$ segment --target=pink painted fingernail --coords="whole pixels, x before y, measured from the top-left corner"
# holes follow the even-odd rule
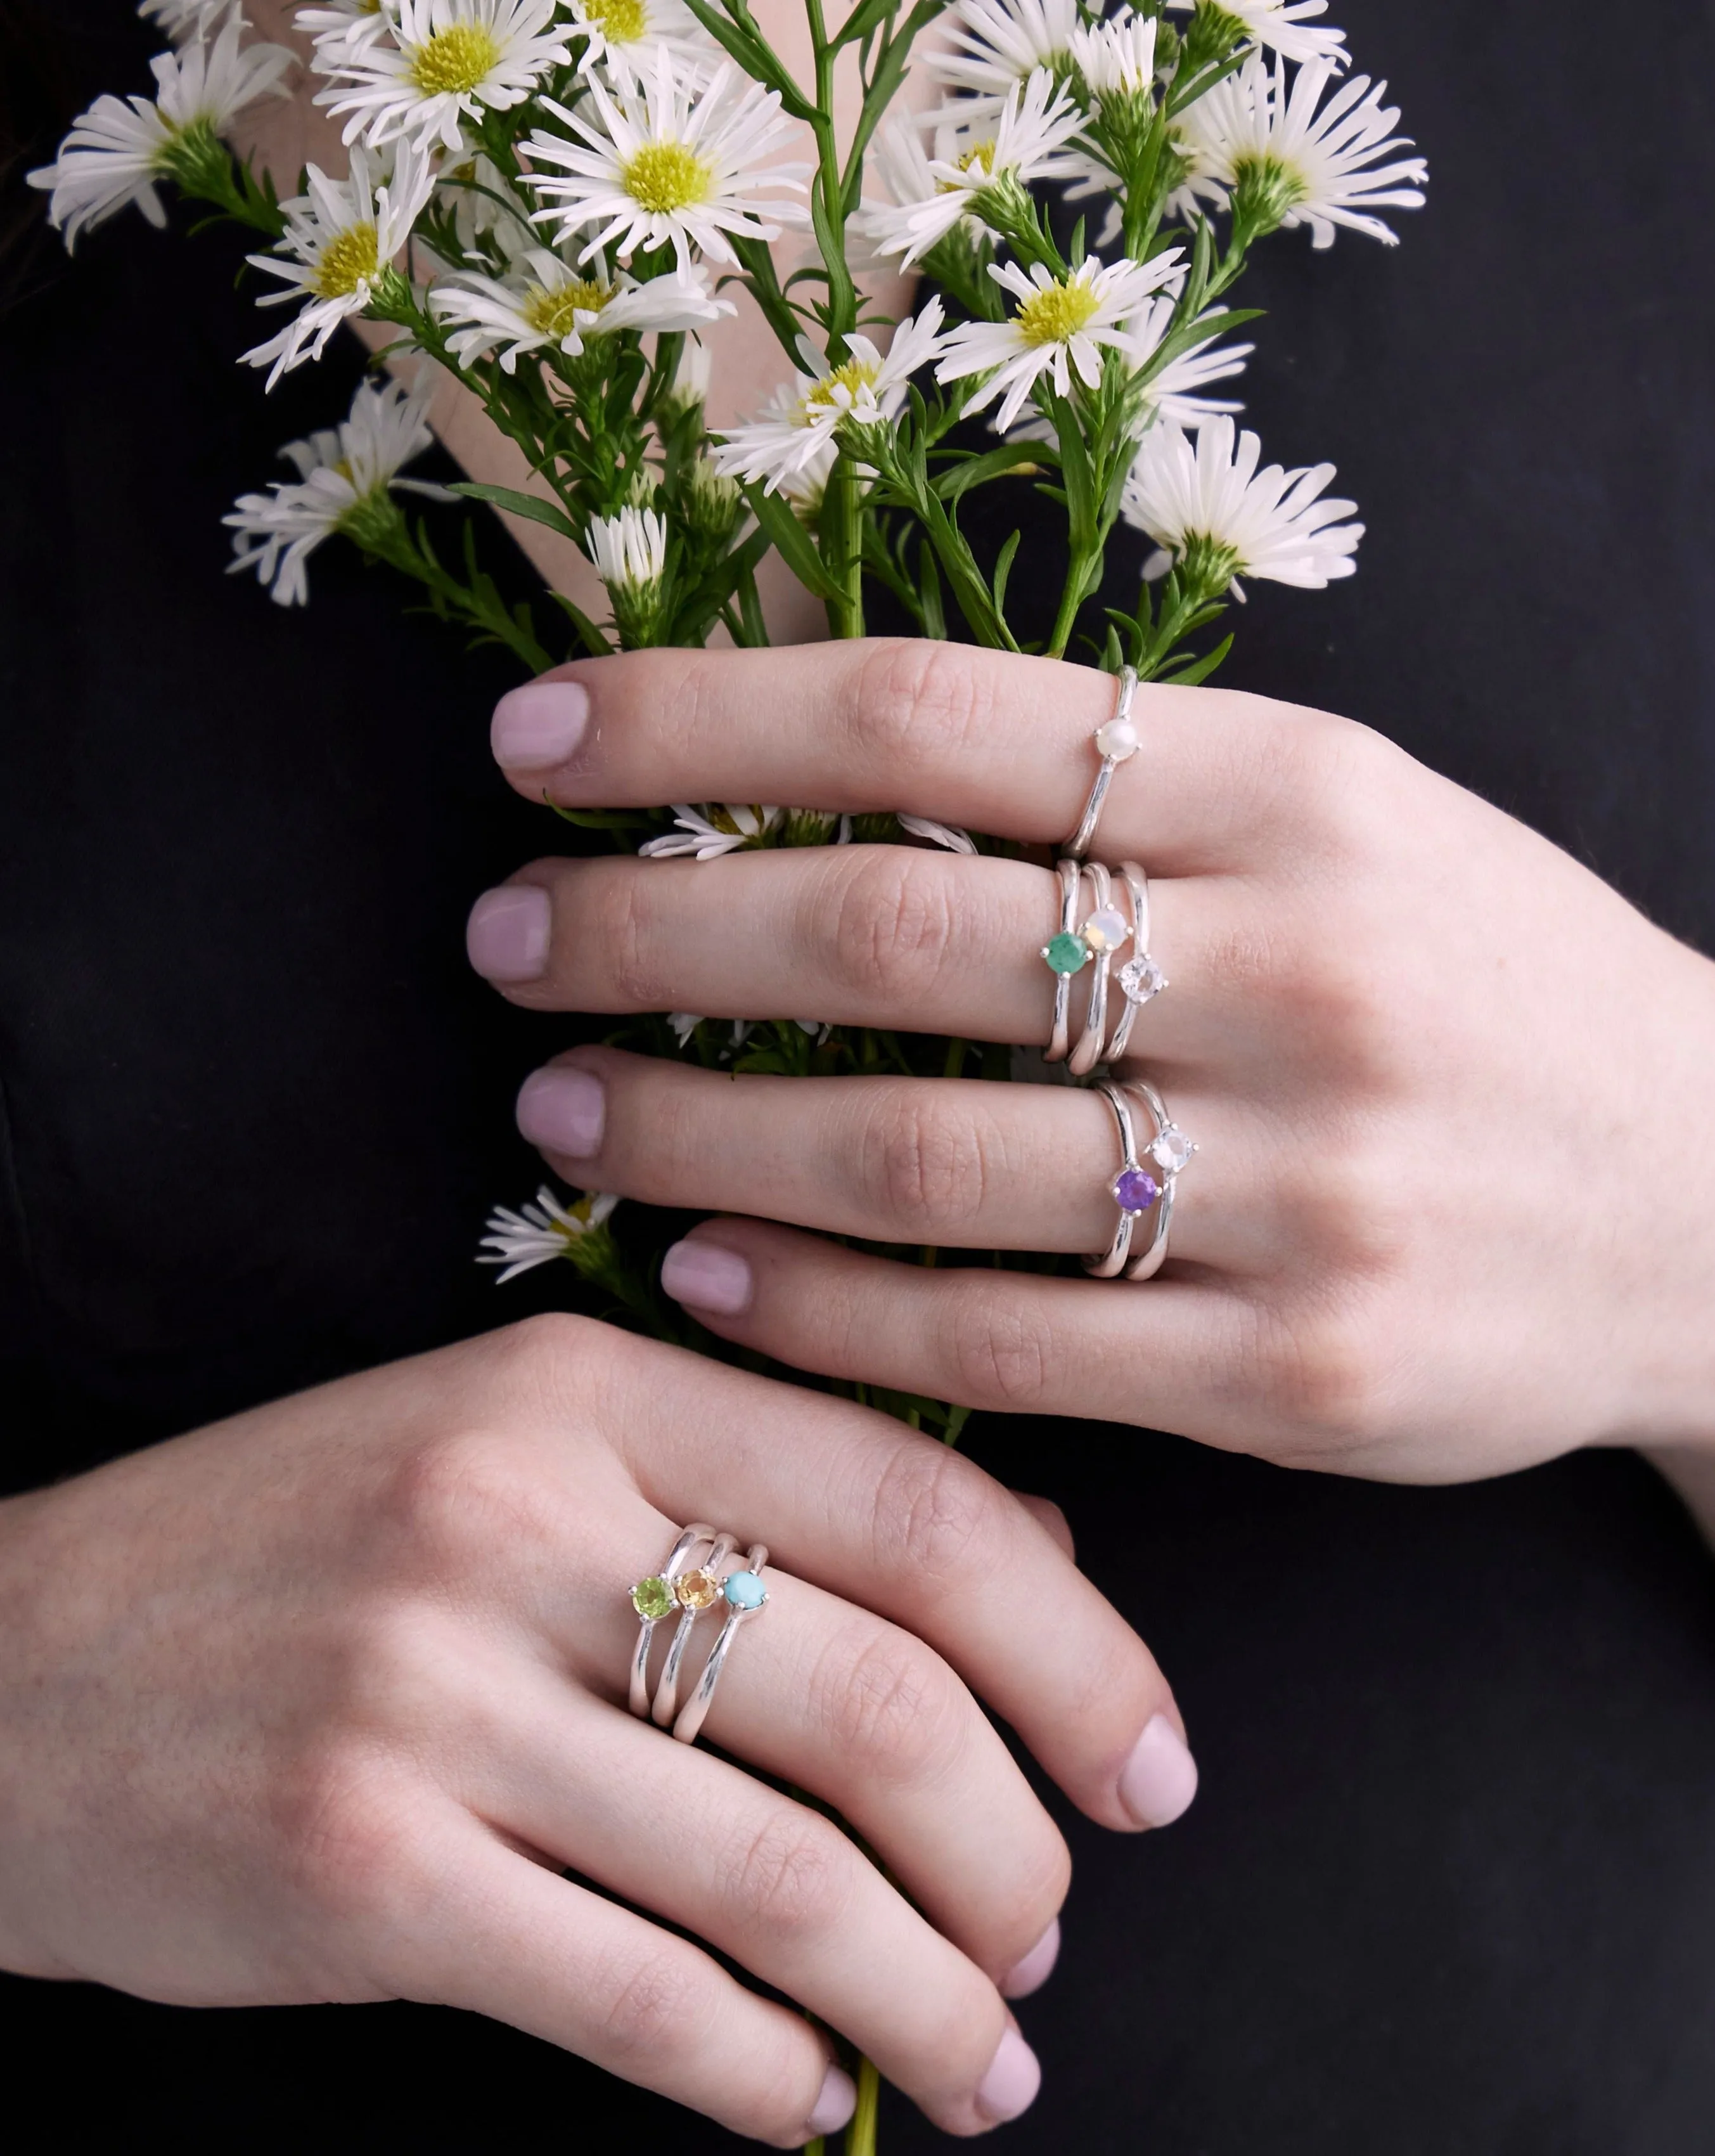
[[[975,2101],[979,2114],[990,2123],[1001,2124],[1017,2118],[1033,2103],[1042,2084],[1040,2061],[1016,2027],[1009,2026],[975,2093]]]
[[[491,721],[491,747],[496,761],[504,769],[529,772],[548,769],[571,758],[586,732],[590,710],[588,690],[577,682],[543,680],[530,683],[508,692],[497,704]]]
[[[1167,1716],[1158,1713],[1148,1722],[1120,1775],[1118,1792],[1126,1810],[1140,1826],[1163,1827],[1178,1820],[1190,1805],[1198,1787],[1198,1769],[1187,1745]]]
[[[1052,1921],[1034,1947],[1001,1979],[999,1988],[1003,1996],[1010,1999],[1021,1999],[1037,1991],[1047,1980],[1057,1964],[1061,1945],[1061,1928],[1057,1917]]]
[[[496,983],[520,983],[539,979],[546,970],[550,937],[551,907],[548,892],[533,886],[505,886],[484,894],[474,906],[467,927],[467,952],[473,968],[485,978]]]
[[[837,2066],[830,2066],[814,2108],[805,2123],[805,2140],[812,2140],[841,2131],[855,2114],[857,2092],[852,2078]]]
[[[605,1125],[605,1088],[600,1080],[585,1070],[559,1065],[536,1070],[525,1080],[518,1097],[515,1113],[518,1129],[526,1140],[545,1151],[579,1158],[591,1157],[599,1150]]]
[[[681,1303],[714,1315],[735,1316],[743,1313],[750,1302],[753,1285],[751,1270],[746,1260],[735,1252],[707,1242],[686,1240],[673,1245],[663,1257],[660,1282],[665,1292]]]

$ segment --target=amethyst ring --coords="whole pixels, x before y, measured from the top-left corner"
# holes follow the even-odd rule
[[[1149,1080],[1138,1077],[1124,1085],[1103,1080],[1094,1089],[1106,1101],[1113,1115],[1120,1142],[1121,1167],[1108,1187],[1119,1212],[1114,1235],[1108,1250],[1083,1259],[1084,1268],[1093,1277],[1144,1281],[1154,1276],[1166,1260],[1177,1177],[1198,1148],[1174,1125],[1159,1092]],[[1154,1211],[1154,1232],[1147,1249],[1136,1259],[1131,1255],[1138,1221]],[[1147,1147],[1139,1147],[1134,1108],[1139,1104],[1149,1112],[1154,1131]]]

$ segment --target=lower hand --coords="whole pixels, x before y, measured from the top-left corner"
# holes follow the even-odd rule
[[[1146,1649],[1072,1566],[1053,1507],[1021,1502],[956,1455],[884,1419],[569,1317],[543,1320],[320,1389],[0,1507],[0,1966],[197,2005],[408,1998],[449,2003],[507,2020],[781,2148],[843,2124],[852,2091],[811,2023],[742,1986],[702,1948],[650,1922],[646,1909],[694,1933],[857,2043],[947,2132],[979,2133],[1030,2102],[1037,2070],[1004,2004],[1047,1974],[1068,1868],[1062,1840],[965,1685],[979,1689],[1087,1812],[1114,1829],[1165,1822],[1195,1784],[1170,1695]],[[638,1625],[627,1596],[694,1517],[770,1544],[770,1603],[736,1636],[706,1727],[721,1749],[840,1810],[879,1855],[897,1887],[821,1812],[632,1717],[622,1702]],[[569,1866],[633,1907],[558,1876]]]
[[[1113,1232],[1116,1132],[1103,1101],[1073,1088],[888,1079],[743,1079],[593,1049],[576,1050],[525,1086],[520,1122],[569,1181],[663,1204],[756,1216],[711,1221],[668,1256],[664,1284],[719,1334],[798,1367],[973,1405],[1123,1419],[1298,1464],[1425,1481],[1489,1475],[1587,1443],[1715,1444],[1715,967],[1668,938],[1563,852],[1357,725],[1241,694],[1145,687],[1134,708],[1144,749],[1116,775],[1094,851],[1151,871],[1154,949],[1173,985],[1141,1012],[1131,1046],[1201,1151],[1181,1182],[1167,1271],[1149,1286],[885,1262],[796,1229],[890,1243],[1073,1253],[1101,1249]],[[1049,846],[1075,825],[1096,767],[1090,737],[1113,708],[1113,681],[1087,670],[920,642],[723,654],[657,651],[572,665],[509,698],[496,718],[496,750],[521,792],[576,807],[711,800],[889,809]],[[868,846],[735,853],[715,861],[540,860],[473,916],[472,955],[514,1001],[533,1008],[813,1019],[1039,1046],[1047,1040],[1052,985],[1037,953],[1058,923],[1055,878],[1029,862]]]

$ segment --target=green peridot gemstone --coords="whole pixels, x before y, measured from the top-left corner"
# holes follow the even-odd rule
[[[1051,970],[1060,975],[1073,975],[1088,962],[1092,954],[1087,944],[1077,934],[1063,932],[1055,936],[1042,952]]]
[[[658,1620],[668,1615],[676,1606],[673,1588],[666,1579],[658,1576],[652,1576],[638,1583],[631,1589],[631,1598],[638,1617],[647,1620]]]

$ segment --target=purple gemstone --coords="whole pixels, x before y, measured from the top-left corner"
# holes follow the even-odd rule
[[[1160,1195],[1159,1186],[1154,1178],[1141,1169],[1127,1169],[1117,1178],[1113,1186],[1113,1195],[1120,1209],[1127,1214],[1138,1214],[1148,1210]]]

